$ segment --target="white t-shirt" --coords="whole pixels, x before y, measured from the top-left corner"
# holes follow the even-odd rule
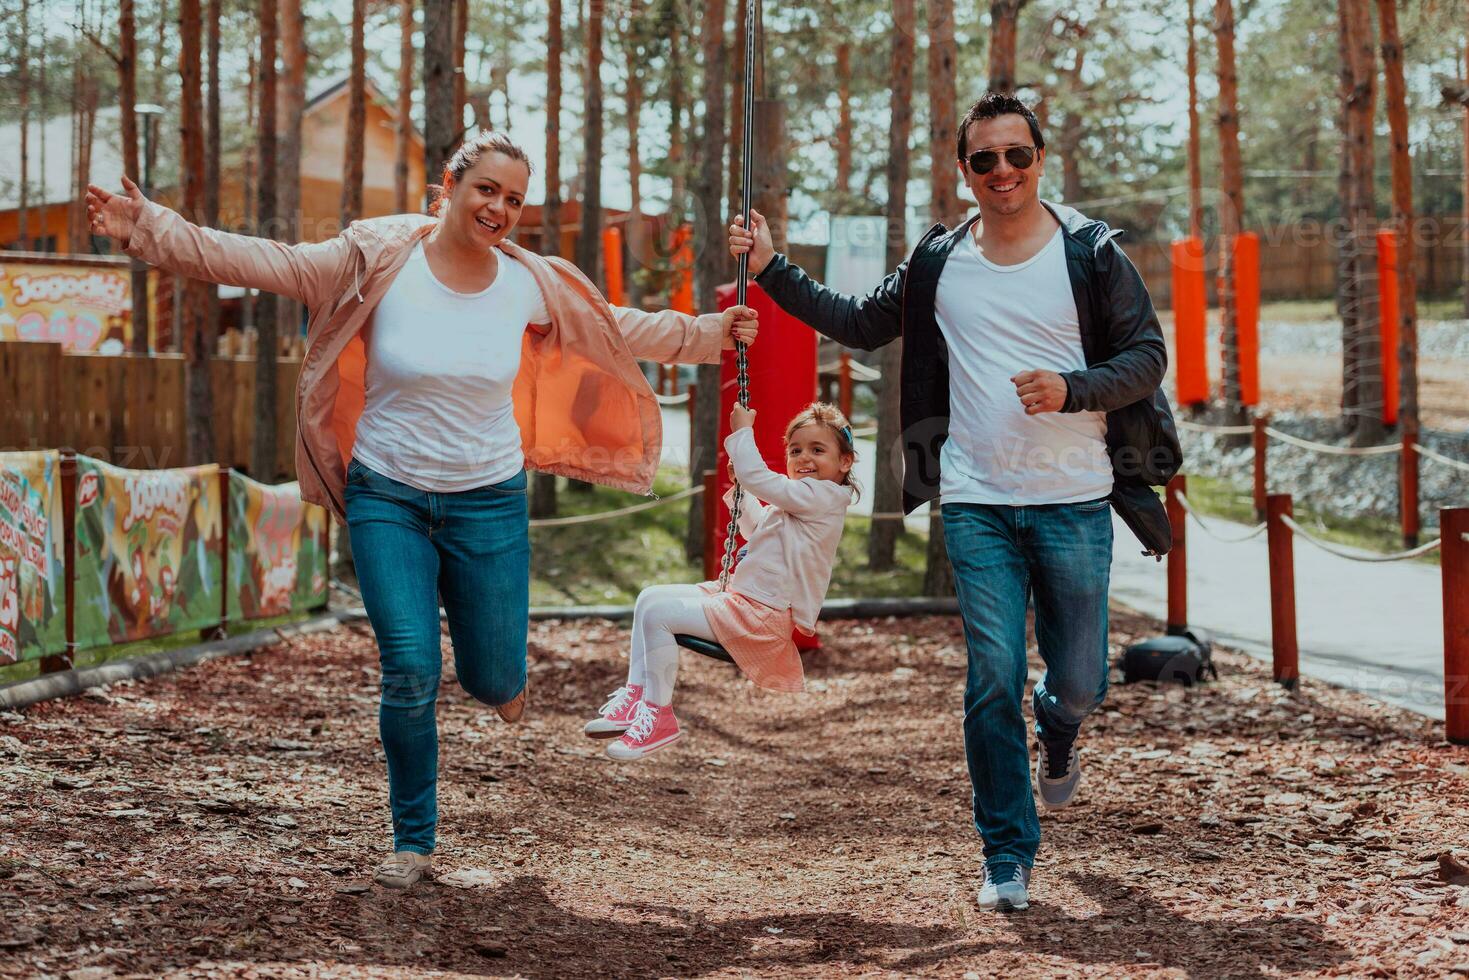
[[[525,463],[511,390],[519,369],[524,331],[529,324],[550,321],[541,290],[526,267],[497,249],[498,273],[489,287],[475,294],[457,293],[435,278],[419,243],[373,313],[364,333],[367,347],[366,403],[357,425],[353,455],[372,471],[429,492],[458,492],[505,481],[520,471]]]
[[[1106,414],[1097,412],[1026,414],[1010,378],[1026,370],[1048,370],[1060,373],[1086,368],[1077,312],[1066,268],[1062,233],[1060,229],[1034,257],[1017,265],[999,266],[986,259],[970,233],[951,252],[937,287],[936,318],[949,350],[950,433],[941,453],[941,498],[943,502],[1019,506],[1090,501],[1110,494],[1114,478],[1105,444]]]

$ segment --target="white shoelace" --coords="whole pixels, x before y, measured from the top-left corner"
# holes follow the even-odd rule
[[[632,689],[628,686],[622,686],[614,692],[598,713],[606,719],[624,710],[633,697]]]
[[[636,709],[632,723],[626,734],[632,741],[641,741],[647,739],[651,734],[657,719],[657,712],[645,701],[640,701]]]

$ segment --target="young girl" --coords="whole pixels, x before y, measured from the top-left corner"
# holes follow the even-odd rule
[[[752,434],[755,412],[735,405],[730,415],[731,433],[724,443],[736,480],[744,490],[738,527],[748,546],[722,594],[718,583],[655,585],[641,592],[635,605],[628,678],[583,730],[592,738],[614,738],[606,753],[616,760],[635,760],[675,742],[682,734],[671,705],[679,654],[675,634],[688,634],[719,641],[754,683],[772,690],[800,692],[804,685],[802,664],[792,637],[794,628],[811,635],[828,586],[847,512],[857,490],[849,474],[855,461],[850,425],[838,408],[816,402],[793,418],[786,429],[786,477],[771,471],[763,462]]]

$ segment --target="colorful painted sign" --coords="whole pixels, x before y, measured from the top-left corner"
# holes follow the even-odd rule
[[[61,343],[66,351],[122,354],[131,318],[131,281],[128,267],[84,264],[15,262],[0,262],[0,339]]]
[[[55,451],[0,453],[0,665],[52,655],[65,651],[65,581],[63,517],[59,471],[60,453]]]
[[[223,563],[223,520],[218,466],[213,464],[181,469],[146,471],[123,469],[88,457],[77,456],[76,569],[74,628],[78,650],[215,625],[220,622]]]
[[[227,582],[230,621],[283,615],[298,610],[322,607],[327,602],[327,512],[323,507],[302,502],[298,484],[265,485],[238,473],[231,472],[229,495],[229,570]]]

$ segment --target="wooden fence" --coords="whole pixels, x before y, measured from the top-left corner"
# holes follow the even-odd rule
[[[184,357],[177,354],[107,356],[63,353],[59,344],[0,342],[0,451],[64,447],[126,468],[151,469],[186,465]],[[211,360],[215,452],[211,461],[249,473],[254,429],[254,359],[218,357]],[[279,477],[294,479],[295,391],[301,360],[281,358],[278,377],[276,473],[252,476],[269,482]]]

